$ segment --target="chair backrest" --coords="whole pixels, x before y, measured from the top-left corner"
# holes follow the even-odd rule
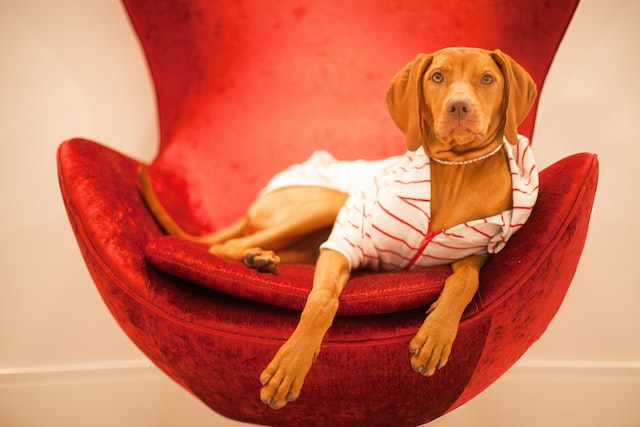
[[[416,0],[325,0],[321,1],[205,0],[123,0],[143,46],[156,87],[161,133],[160,150],[157,162],[192,177],[186,178],[194,192],[206,192],[210,200],[218,200],[216,207],[203,200],[203,216],[220,210],[219,202],[234,194],[238,204],[221,216],[225,221],[241,211],[272,173],[291,163],[306,158],[314,149],[323,148],[342,158],[375,158],[402,153],[405,149],[403,137],[393,124],[388,114],[385,99],[386,87],[393,74],[420,52],[429,52],[448,46],[471,46],[503,50],[529,71],[541,89],[552,60],[579,0],[540,1],[536,0],[486,0],[466,1]],[[537,103],[519,131],[531,137]]]

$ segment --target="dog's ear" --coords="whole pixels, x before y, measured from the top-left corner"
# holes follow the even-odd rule
[[[425,133],[430,132],[422,113],[430,114],[425,111],[423,91],[423,77],[432,60],[432,55],[419,54],[416,58],[397,73],[392,79],[387,91],[387,103],[392,118],[401,131],[405,134],[408,151],[415,151],[424,143]]]
[[[509,142],[515,145],[518,141],[517,132],[517,127],[526,117],[529,112],[537,93],[535,83],[527,71],[506,54],[499,50],[492,51],[492,57],[501,70],[505,81],[503,100],[503,106],[505,118],[503,134]]]

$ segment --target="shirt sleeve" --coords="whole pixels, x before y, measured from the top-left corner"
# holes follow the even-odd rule
[[[367,210],[362,195],[351,195],[347,200],[339,212],[328,240],[319,247],[322,249],[328,249],[336,251],[342,254],[347,259],[350,270],[357,269],[364,266],[366,245],[367,245],[366,230]]]
[[[373,231],[373,213],[378,199],[379,193],[396,179],[398,172],[406,170],[411,162],[415,153],[411,152],[401,157],[394,158],[392,163],[371,177],[371,182],[363,186],[357,193],[351,194],[339,212],[328,240],[319,247],[323,249],[331,249],[344,255],[348,262],[350,270],[364,268],[376,270],[380,267],[379,253],[373,243],[372,237]]]

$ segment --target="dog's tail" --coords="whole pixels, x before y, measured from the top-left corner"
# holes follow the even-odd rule
[[[144,201],[154,218],[167,234],[180,237],[193,242],[211,245],[222,243],[232,238],[240,237],[245,234],[248,219],[246,215],[240,218],[228,226],[222,229],[206,235],[198,236],[193,235],[185,231],[173,218],[166,210],[158,198],[153,188],[145,165],[140,165],[138,176],[141,194]]]
[[[167,234],[180,237],[192,241],[199,241],[202,239],[197,236],[192,235],[185,231],[172,217],[166,210],[158,198],[151,184],[149,176],[145,165],[141,165],[138,172],[138,178],[140,186],[140,190],[142,197],[148,208],[158,223],[164,230]]]

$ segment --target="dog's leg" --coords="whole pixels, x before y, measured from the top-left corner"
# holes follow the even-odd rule
[[[319,352],[324,335],[331,325],[338,308],[338,299],[350,276],[347,260],[343,255],[331,250],[322,250],[317,262],[313,282],[313,286],[301,315],[299,323],[290,337],[278,351],[272,361],[262,373],[259,379],[263,385],[260,395],[261,400],[275,409],[281,408],[298,397],[305,378]]]
[[[229,225],[207,235],[194,237],[193,240],[197,242],[209,245],[214,245],[244,235],[248,220],[247,216],[243,216]]]
[[[315,226],[312,216],[310,220],[306,222],[305,217],[299,217],[292,221],[287,221],[273,227],[245,236],[231,239],[211,246],[209,252],[229,260],[244,262],[248,267],[257,269],[261,271],[275,271],[276,266],[282,261],[276,252],[285,251],[290,254],[294,250],[289,248],[300,239],[304,239],[307,233],[313,233]]]
[[[348,195],[337,191],[318,187],[297,188],[292,187],[265,196],[257,201],[250,210],[247,229],[254,231],[245,236],[231,239],[211,247],[210,252],[230,260],[244,261],[247,266],[263,271],[274,271],[282,259],[276,255],[279,251],[287,251],[287,260],[298,258],[305,261],[309,259],[310,245],[318,246],[328,237],[328,232]],[[294,254],[300,248],[300,257]],[[324,240],[317,240],[322,235]]]
[[[276,252],[259,248],[250,248],[245,251],[244,261],[247,266],[262,272],[266,272],[275,273],[279,264],[315,264],[318,258],[320,245],[326,241],[331,231],[331,226],[306,235],[298,242],[285,249]]]
[[[472,299],[477,291],[479,283],[479,272],[488,257],[484,256],[472,256],[452,263],[453,274],[447,278],[444,288],[438,299],[430,308],[426,319],[416,335],[410,342],[411,362],[412,369],[428,377],[447,363],[451,350],[452,345],[457,333],[460,320],[465,309]]]

